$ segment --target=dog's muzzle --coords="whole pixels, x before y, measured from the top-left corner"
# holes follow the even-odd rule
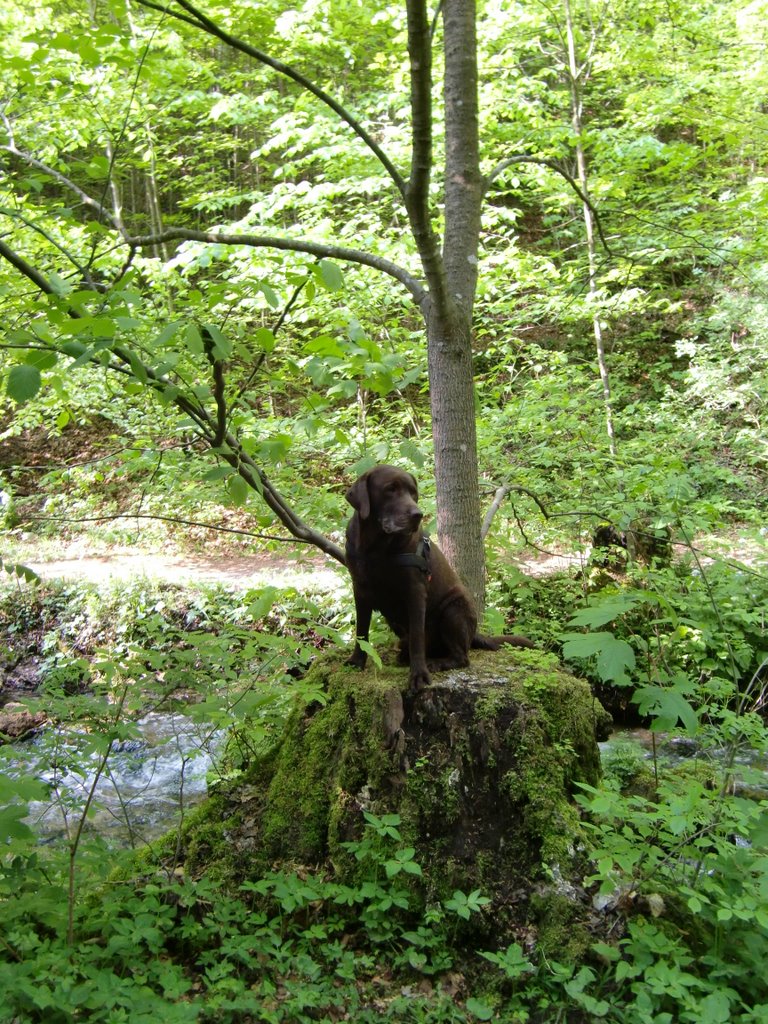
[[[384,533],[389,534],[411,534],[419,528],[424,517],[423,512],[415,506],[411,511],[405,514],[385,514],[381,516],[379,522]]]

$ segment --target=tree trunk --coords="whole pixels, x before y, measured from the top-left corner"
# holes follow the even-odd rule
[[[214,22],[190,0],[175,0],[165,14],[190,24],[293,81],[330,109],[380,161],[405,205],[426,284],[391,261],[365,251],[279,236],[203,231],[174,226],[164,230],[152,160],[145,182],[152,233],[133,236],[100,205],[90,201],[118,229],[132,252],[152,247],[157,254],[166,255],[164,245],[185,240],[294,251],[376,267],[405,286],[423,315],[426,327],[434,440],[438,534],[445,553],[475,598],[480,615],[483,611],[485,567],[481,531],[471,325],[478,272],[477,257],[484,186],[479,165],[478,90],[475,0],[443,0],[437,5],[443,17],[445,129],[444,232],[441,240],[437,228],[441,218],[430,187],[433,164],[432,55],[434,24],[430,23],[426,0],[406,0],[411,94],[411,166],[407,181],[363,124],[323,89],[295,69],[234,36]],[[216,441],[227,423],[223,376],[216,390],[217,410],[216,423],[198,399],[183,395],[176,401],[196,410],[195,420],[206,440]],[[281,519],[292,533],[340,557],[339,547],[304,527],[277,496],[270,507],[282,509]],[[272,495],[262,472],[249,460],[240,460],[236,438],[229,455],[243,478],[263,494]],[[135,364],[114,349],[120,371]],[[89,199],[72,181],[67,183],[82,198]],[[165,385],[154,376],[149,386],[158,389]],[[18,268],[24,263],[13,254],[7,257]],[[155,11],[155,0],[137,0]],[[30,267],[27,276],[34,280],[40,276]]]
[[[470,317],[460,307],[455,307],[446,315],[433,308],[427,318],[429,379],[437,497],[437,532],[441,547],[449,561],[472,594],[481,614],[484,606],[484,551],[480,532],[481,518],[479,498],[474,389],[473,385]]]
[[[480,615],[484,607],[485,564],[481,533],[471,327],[477,279],[477,263],[482,197],[482,183],[479,160],[475,0],[445,0],[443,10],[445,62],[444,85],[446,136],[445,169],[445,223],[442,259],[445,288],[431,294],[431,305],[427,317],[428,357],[437,496],[437,531],[445,554],[475,599]]]

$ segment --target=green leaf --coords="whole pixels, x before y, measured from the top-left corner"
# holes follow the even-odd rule
[[[231,466],[225,465],[219,465],[209,470],[202,475],[202,479],[208,481],[214,481],[224,479],[232,475],[235,471]]]
[[[757,820],[750,831],[750,839],[753,845],[758,846],[763,846],[768,847],[768,812],[764,811]]]
[[[58,353],[51,351],[32,350],[26,354],[24,361],[26,365],[36,366],[40,371],[50,369],[58,362]]]
[[[271,329],[262,327],[257,330],[254,337],[256,344],[263,352],[270,353],[274,350],[276,343],[275,335]]]
[[[12,839],[29,840],[34,838],[34,834],[31,828],[22,820],[28,813],[29,809],[27,805],[17,804],[7,807],[0,808],[0,835],[6,844]]]
[[[61,297],[68,295],[72,290],[72,285],[55,272],[49,272],[48,279],[50,284],[55,294]]]
[[[216,325],[206,325],[204,329],[210,338],[212,343],[212,355],[215,360],[224,360],[230,358],[232,351],[232,343]]]
[[[495,952],[481,951],[480,955],[500,968],[510,980],[516,980],[526,974],[534,971],[534,966],[525,955],[519,943],[512,943],[505,951],[497,953]]]
[[[280,301],[277,295],[270,285],[265,282],[261,282],[259,286],[260,289],[264,295],[267,302],[273,309],[279,308]]]
[[[238,474],[232,474],[227,481],[227,488],[234,503],[241,506],[245,504],[251,489],[247,482]]]
[[[282,461],[293,443],[293,438],[287,434],[277,434],[259,444],[259,451],[265,460],[276,462]]]
[[[278,593],[277,589],[273,587],[266,587],[261,590],[257,599],[248,606],[248,611],[255,621],[261,620],[271,611],[277,597]]]
[[[372,659],[377,668],[381,668],[383,664],[381,657],[373,646],[367,641],[358,638],[357,642],[364,653]]]
[[[204,351],[203,341],[199,330],[195,324],[188,324],[184,331],[184,341],[188,349],[195,355],[202,355]]]
[[[675,728],[680,721],[690,734],[694,734],[698,729],[699,722],[694,708],[678,689],[649,685],[637,688],[632,699],[642,714],[654,717],[654,729],[665,731]]]
[[[13,563],[5,562],[0,558],[0,567],[8,574],[31,583],[39,582],[40,578],[36,572],[29,567],[19,563]]]
[[[466,1000],[466,1008],[477,1020],[484,1021],[489,1021],[493,1018],[495,1010],[492,1007],[478,999],[471,997]]]
[[[321,335],[308,342],[304,347],[304,353],[311,354],[338,359],[344,358],[345,353],[344,348],[339,344],[337,340],[329,335]]]
[[[698,1018],[699,1024],[727,1024],[732,1018],[732,1007],[728,992],[721,989],[712,992],[703,999],[698,1009]]]
[[[628,594],[617,594],[579,611],[570,620],[568,625],[573,627],[584,626],[592,629],[606,624],[635,607],[640,601],[639,596]]]
[[[581,660],[596,656],[596,668],[602,680],[620,685],[630,682],[627,671],[633,669],[636,663],[634,651],[626,641],[617,638],[607,631],[587,634],[565,634],[560,637],[564,640],[563,649],[563,658]]]
[[[181,328],[181,324],[177,322],[171,322],[165,326],[155,340],[155,344],[159,347],[162,347],[168,344],[175,336]]]
[[[8,375],[6,386],[6,391],[10,398],[18,404],[22,404],[33,398],[39,390],[42,384],[40,371],[37,366],[26,364],[21,364],[12,367]]]
[[[107,177],[110,167],[110,160],[105,156],[96,155],[91,158],[85,169],[89,178],[98,179]]]
[[[61,348],[66,355],[76,358],[81,356],[88,351],[87,347],[81,342],[76,340],[69,340],[62,343]]]
[[[603,960],[609,962],[615,962],[620,958],[621,954],[617,948],[602,941],[599,941],[592,944],[591,949]]]
[[[146,368],[139,357],[134,352],[129,350],[127,354],[131,369],[136,378],[143,383],[147,383],[147,375]]]
[[[93,336],[97,338],[113,338],[116,333],[116,326],[114,322],[111,318],[103,317],[99,317],[93,319],[90,325],[90,329]]]
[[[348,325],[347,329],[347,333],[350,340],[357,343],[366,341],[367,336],[364,329],[357,319],[352,319]]]
[[[333,262],[326,259],[321,259],[318,264],[319,277],[321,282],[328,291],[339,291],[343,286],[343,276],[339,267]]]

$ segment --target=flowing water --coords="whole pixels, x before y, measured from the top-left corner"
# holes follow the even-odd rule
[[[677,766],[696,761],[705,762],[716,773],[726,768],[731,779],[731,790],[760,799],[768,798],[768,757],[746,744],[735,752],[722,748],[702,745],[697,739],[681,735],[653,734],[648,728],[620,729],[612,733],[609,739],[599,745],[604,767],[628,748],[635,751],[636,756],[651,765],[656,761],[662,771],[665,766]]]
[[[118,846],[138,846],[162,835],[178,821],[182,808],[187,810],[207,795],[207,781],[216,753],[223,745],[223,736],[179,713],[149,713],[138,722],[136,737],[115,746],[110,754],[106,770],[96,779],[100,759],[97,753],[83,750],[88,738],[70,729],[45,730],[31,743],[18,744],[5,760],[4,773],[13,777],[35,777],[49,786],[49,799],[31,803],[27,821],[45,842],[61,837],[78,822],[92,788],[93,798],[87,826]]]
[[[13,778],[37,778],[49,787],[49,799],[32,802],[27,821],[45,842],[65,836],[79,822],[88,794],[93,788],[93,802],[88,818],[88,830],[99,834],[116,846],[139,846],[164,834],[178,822],[182,808],[186,811],[205,798],[216,755],[223,745],[224,736],[180,713],[148,713],[137,724],[137,736],[116,746],[109,755],[108,768],[96,781],[99,755],[86,749],[89,739],[69,728],[43,730],[34,741],[3,748],[4,774]],[[726,752],[702,751],[693,740],[656,736],[656,757],[669,764],[700,757],[722,763]],[[617,749],[630,745],[639,757],[653,760],[653,735],[645,729],[616,731],[600,748],[605,764]],[[737,775],[754,796],[768,796],[768,763],[751,751],[735,761]]]

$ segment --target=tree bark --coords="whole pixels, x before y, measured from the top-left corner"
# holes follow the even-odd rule
[[[484,551],[480,534],[481,517],[480,512],[474,390],[472,375],[471,320],[463,310],[456,306],[444,313],[433,306],[427,318],[428,360],[437,499],[437,531],[442,549],[449,561],[472,594],[481,615],[484,605]]]
[[[581,81],[587,72],[591,54],[580,68],[577,61],[575,35],[570,0],[564,0],[568,57],[568,74],[571,96],[571,116],[575,142],[578,182],[584,197],[582,204],[588,259],[588,294],[594,305],[592,317],[597,360],[601,380],[605,413],[606,428],[611,456],[616,457],[615,436],[611,390],[602,329],[597,301],[597,261],[592,207],[589,201],[588,177],[585,152],[583,144],[582,99]]]
[[[481,614],[484,606],[484,554],[481,537],[471,333],[472,312],[477,281],[477,254],[483,186],[479,165],[475,0],[446,0],[443,6],[445,65],[444,90],[446,127],[444,235],[442,253],[432,225],[429,186],[432,163],[431,34],[424,0],[407,0],[411,80],[412,162],[406,197],[409,219],[429,290],[420,305],[427,329],[428,361],[437,500],[437,533],[446,556],[472,593]]]
[[[477,283],[478,251],[483,191],[479,152],[476,17],[475,0],[444,0],[443,11],[445,65],[444,84],[446,148],[445,159],[445,221],[443,255],[447,289],[446,308],[433,309],[428,321],[428,354],[438,508],[438,530],[445,553],[475,598],[480,615],[484,609],[485,565],[481,534],[475,401],[472,350],[472,314]]]

